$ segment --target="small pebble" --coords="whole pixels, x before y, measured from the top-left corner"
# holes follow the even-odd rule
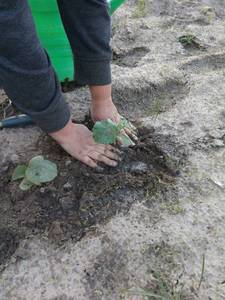
[[[48,232],[48,237],[51,239],[58,240],[62,240],[63,238],[63,231],[61,227],[61,223],[58,221],[53,221],[51,225]]]
[[[41,194],[45,193],[45,188],[43,187],[40,188],[40,193],[43,193]]]
[[[3,167],[1,168],[3,172],[7,171],[9,167],[8,165],[3,165],[5,166],[1,166]]]
[[[140,173],[144,173],[148,171],[148,167],[146,163],[142,162],[136,162],[132,164],[131,167],[131,172]]]
[[[105,168],[98,165],[97,166],[94,171],[97,173],[103,173],[105,169],[103,169]]]
[[[128,164],[130,165],[125,166],[125,170],[132,173],[138,174],[142,174],[147,172],[148,170],[149,169],[147,164],[143,162],[139,161],[141,162],[135,162]]]
[[[212,146],[215,147],[224,147],[225,145],[224,146],[224,141],[220,139],[214,139],[212,143]]]
[[[220,139],[221,137],[221,131],[217,130],[211,130],[211,132],[210,130],[208,134],[211,135],[209,136],[215,139]]]
[[[72,209],[74,206],[74,201],[71,197],[67,196],[69,197],[64,197],[59,199],[59,202],[63,210],[66,211]]]
[[[71,160],[68,160],[65,162],[65,166],[69,166],[72,162]]]
[[[67,174],[67,172],[62,172],[61,171],[60,176],[65,177]]]
[[[30,252],[26,249],[20,248],[18,249],[17,249],[14,255],[16,257],[20,259],[26,259],[30,257]]]
[[[72,189],[72,185],[68,182],[67,183],[63,185],[63,189],[66,191],[70,191]]]

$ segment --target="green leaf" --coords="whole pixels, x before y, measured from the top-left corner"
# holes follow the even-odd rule
[[[128,128],[129,126],[129,122],[123,117],[121,117],[120,121],[117,127],[118,127],[119,131],[120,131],[125,128]]]
[[[56,164],[48,160],[44,160],[43,156],[37,156],[30,160],[30,161],[25,173],[26,178],[31,182],[36,185],[40,185],[42,183],[46,183],[52,181],[56,177],[58,173]]]
[[[122,146],[126,147],[130,146],[134,146],[135,144],[128,136],[124,134],[120,134],[118,137],[122,143]]]
[[[31,159],[29,163],[29,165],[34,164],[39,164],[39,162],[44,160],[44,157],[40,155],[38,156],[36,156]]]
[[[114,144],[116,141],[119,130],[116,124],[110,120],[109,119],[107,120],[96,122],[93,128],[93,136],[94,140],[96,143],[105,144]]]
[[[20,184],[19,186],[21,190],[26,191],[30,189],[33,185],[32,181],[31,183],[27,178],[24,178]]]
[[[128,128],[132,130],[132,131],[136,131],[136,127],[124,117],[122,116],[121,115],[121,119],[117,127],[118,127],[119,132],[120,131],[125,128]]]
[[[14,181],[21,179],[25,177],[25,173],[27,166],[25,165],[18,165],[14,171],[12,175],[12,176],[11,180]]]

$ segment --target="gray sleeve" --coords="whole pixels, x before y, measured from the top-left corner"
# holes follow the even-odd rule
[[[34,25],[30,9],[26,0],[20,0],[10,1],[0,0],[0,76],[1,84],[9,97],[18,108],[27,114],[47,133],[57,131],[63,128],[70,119],[70,112],[61,92],[60,86],[50,61],[47,55],[39,42]]]

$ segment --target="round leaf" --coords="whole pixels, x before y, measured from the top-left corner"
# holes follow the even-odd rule
[[[28,180],[25,178],[24,178],[20,184],[19,186],[21,190],[26,191],[30,189],[33,185],[33,183]]]
[[[14,171],[12,177],[12,181],[15,181],[21,179],[25,177],[25,173],[27,166],[25,165],[18,165]]]
[[[26,178],[34,184],[36,185],[40,185],[42,183],[46,183],[52,181],[57,175],[57,167],[55,163],[48,161],[50,160],[44,160],[43,156],[38,156],[34,158],[29,162],[29,165],[25,172]]]
[[[96,122],[95,126],[93,128],[93,137],[96,143],[105,144],[112,144],[116,142],[117,136],[119,132],[116,124],[110,120],[109,119],[107,120]]]

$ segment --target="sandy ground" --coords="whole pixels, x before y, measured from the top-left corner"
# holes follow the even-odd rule
[[[0,275],[0,300],[52,300],[61,299],[89,300],[149,299],[127,292],[145,288],[152,292],[156,292],[160,299],[176,300],[180,299],[225,300],[225,171],[225,48],[224,27],[225,5],[223,0],[167,0],[142,1],[130,1],[118,11],[113,20],[113,32],[112,45],[114,53],[113,73],[114,83],[114,99],[123,114],[150,128],[154,128],[160,149],[167,154],[172,164],[177,163],[180,173],[174,184],[157,187],[154,193],[148,193],[132,205],[129,211],[118,213],[103,223],[97,225],[78,242],[69,240],[59,246],[49,241],[45,234],[30,235],[20,240],[15,253],[5,262]],[[32,127],[25,129],[14,129],[0,131],[0,147],[1,169],[11,163],[15,164],[40,152],[37,146],[38,139],[43,135],[39,129]],[[85,88],[66,94],[75,118],[79,119],[87,111],[89,98]],[[193,33],[199,40],[201,47],[184,48],[178,41],[179,36]],[[2,203],[0,210],[7,209],[7,203]],[[167,291],[163,299],[163,281]]]

